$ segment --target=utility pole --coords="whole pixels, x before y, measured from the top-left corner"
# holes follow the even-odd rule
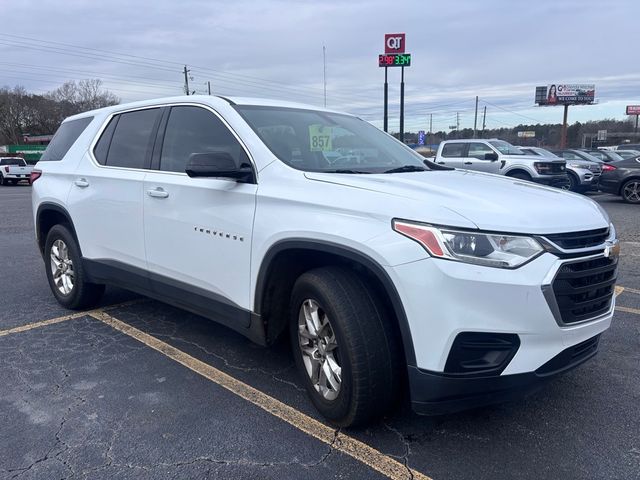
[[[184,67],[183,73],[184,71],[184,76],[185,86],[184,84],[185,93],[188,97],[189,93],[189,88],[188,77],[189,69],[188,71],[186,64]]]
[[[482,132],[482,136],[484,136],[484,133],[486,125],[486,110],[487,108],[485,104],[483,114]]]
[[[474,129],[473,138],[476,138],[477,136],[477,126],[478,106],[478,96],[476,96],[475,101],[475,106],[474,125]]]
[[[324,107],[326,108],[327,104],[326,79],[326,48],[323,44],[323,74],[324,94]]]
[[[431,145],[433,144],[432,123],[432,118],[433,114],[430,114],[429,127],[429,140],[430,138],[429,144],[429,148],[431,152]]]
[[[459,131],[460,129],[460,123],[459,116],[459,112],[456,112],[456,131]]]
[[[208,94],[210,97],[211,93],[211,82],[209,81],[207,81],[208,89]]]

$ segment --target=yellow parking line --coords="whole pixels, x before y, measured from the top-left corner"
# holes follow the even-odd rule
[[[617,285],[615,286],[615,290],[614,292],[616,297],[622,293],[625,289],[625,287]]]
[[[191,356],[184,352],[101,311],[90,312],[92,317],[135,339],[244,399],[318,440],[330,446],[334,449],[352,457],[391,479],[410,479],[431,480],[426,475],[413,470],[409,471],[405,465],[368,445],[352,437],[341,432],[336,433],[335,429],[328,426],[310,417],[290,406]]]
[[[620,306],[616,306],[614,310],[618,311],[640,315],[640,309],[637,309],[629,307]]]
[[[632,288],[627,287],[623,287],[623,291],[624,291],[636,294],[640,294],[640,290]]]
[[[0,330],[0,337],[16,333],[27,331],[45,326],[59,323],[74,319],[88,315],[88,312],[80,312],[78,313],[72,314],[50,319],[32,323],[8,329],[4,330]]]
[[[90,315],[96,312],[100,312],[106,310],[111,310],[115,308],[122,307],[147,301],[149,299],[142,298],[111,305],[98,309],[80,312],[45,320],[31,323],[3,330],[0,330],[0,337],[23,332],[50,325],[56,324]]]

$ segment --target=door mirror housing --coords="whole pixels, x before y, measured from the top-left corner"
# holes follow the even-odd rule
[[[484,157],[485,160],[493,161],[497,161],[498,159],[498,154],[496,153],[486,153]]]
[[[226,178],[233,179],[239,182],[246,183],[254,183],[254,173],[250,164],[245,162],[238,166],[232,156],[226,152],[207,152],[205,153],[195,153],[191,154],[186,166],[185,171],[189,177],[203,177]]]

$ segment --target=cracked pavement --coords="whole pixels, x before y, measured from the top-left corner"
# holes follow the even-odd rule
[[[145,478],[383,478],[378,472],[295,428],[100,321],[87,316],[0,338],[0,479]],[[444,417],[420,417],[412,414],[405,401],[389,417],[367,428],[343,432],[375,448],[404,465],[437,479],[584,478],[640,478],[640,315],[618,311],[609,332],[602,336],[600,352],[593,360],[548,384],[545,388],[524,400]],[[264,349],[220,325],[152,300],[114,308],[108,313],[320,421],[297,377],[286,340]],[[0,330],[68,314],[56,304],[49,291],[42,262],[34,243],[28,187],[0,187],[0,258],[9,259],[0,278]],[[611,214],[622,242],[640,242],[640,210],[605,195],[593,197]],[[623,253],[620,266],[620,284],[640,291],[640,259]],[[137,297],[121,290],[108,289],[103,305],[115,304]],[[617,304],[640,310],[640,295],[623,291]],[[336,430],[334,444],[340,439]]]

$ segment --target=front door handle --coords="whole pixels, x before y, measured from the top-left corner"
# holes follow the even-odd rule
[[[465,165],[471,165],[474,163],[470,162],[464,162]]]
[[[443,161],[441,161],[436,163],[443,165],[446,163]]]
[[[75,185],[81,188],[85,188],[89,186],[89,182],[84,178],[78,178],[80,179],[76,179],[74,182]]]
[[[170,194],[160,187],[157,187],[154,189],[147,190],[147,194],[152,197],[155,198],[167,198]]]

